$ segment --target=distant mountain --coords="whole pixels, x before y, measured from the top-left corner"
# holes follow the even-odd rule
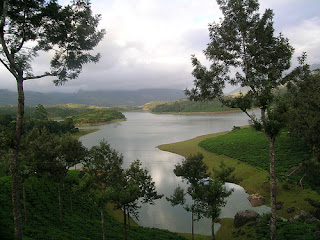
[[[235,96],[240,94],[240,92],[244,94],[248,92],[250,89],[249,87],[240,87],[238,88],[237,88],[234,90],[226,94],[226,95],[231,96]]]
[[[313,64],[310,66],[311,70],[320,69],[320,64],[319,63],[317,64]]]
[[[76,93],[45,93],[26,91],[25,96],[26,106],[34,106],[39,104],[48,105],[65,104],[70,103],[102,106],[106,106],[110,107],[115,106],[141,106],[151,101],[171,101],[185,98],[183,90],[175,89],[144,89],[140,90],[131,90],[87,91],[82,90]],[[0,105],[4,106],[13,105],[17,105],[17,93],[15,92],[0,89]]]

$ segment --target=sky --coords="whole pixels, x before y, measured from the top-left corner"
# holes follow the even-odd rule
[[[48,78],[26,81],[23,86],[26,91],[51,92],[76,92],[80,90],[133,90],[147,88],[161,88],[182,89],[193,87],[191,55],[195,54],[198,58],[204,60],[203,51],[209,42],[208,29],[208,23],[219,22],[222,15],[215,0],[91,0],[93,13],[102,15],[99,28],[103,28],[107,31],[105,37],[93,51],[102,55],[99,63],[85,65],[79,77],[68,82],[63,86],[57,87],[52,83],[52,79]],[[303,52],[307,52],[309,65],[320,64],[320,0],[260,0],[260,10],[262,14],[266,8],[274,9],[274,25],[276,36],[281,32],[288,39],[295,50],[291,65],[296,65],[296,60]],[[1,64],[0,67],[0,89],[6,89],[16,91],[16,83],[14,79]],[[34,73],[38,74],[48,70],[50,58],[47,54],[40,54],[38,58],[34,58],[33,67]],[[59,1],[60,4],[66,4],[66,1]]]

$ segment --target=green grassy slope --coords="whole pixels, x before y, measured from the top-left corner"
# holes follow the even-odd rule
[[[231,132],[225,135],[213,138],[209,138],[199,143],[199,146],[210,152],[221,154],[231,157],[261,168],[269,172],[269,150],[268,139],[262,132],[258,132],[250,128],[246,128]],[[276,138],[275,146],[276,158],[276,166],[277,176],[283,179],[287,176],[287,171],[291,168],[300,164],[309,153],[308,145],[295,138],[292,138],[284,133]]]
[[[34,177],[32,180],[32,189],[29,181],[26,182],[27,210],[28,224],[24,222],[23,227],[24,233],[24,239],[47,239],[58,240],[66,239],[71,240],[98,239],[102,239],[100,209],[83,194],[72,194],[72,205],[73,211],[71,211],[70,198],[70,190],[66,185],[62,192],[63,216],[63,222],[59,222],[59,210],[56,184],[43,178],[38,178]],[[13,239],[13,220],[11,202],[11,183],[9,177],[0,177],[0,235],[2,240]],[[185,238],[165,230],[137,227],[132,226],[128,232],[128,239],[134,240],[165,239],[181,240]],[[106,239],[123,239],[123,225],[105,212],[106,232]],[[21,199],[22,213],[23,211],[23,200]],[[71,172],[77,174],[76,170]],[[24,221],[24,213],[22,217]]]

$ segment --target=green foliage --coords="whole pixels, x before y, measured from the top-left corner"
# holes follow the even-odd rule
[[[101,140],[98,146],[94,146],[89,150],[89,154],[83,163],[83,167],[85,175],[80,185],[80,190],[88,192],[92,198],[96,201],[101,205],[106,204],[111,201],[112,191],[112,187],[115,187],[119,184],[118,177],[123,175],[123,170],[121,167],[123,163],[123,156],[113,149],[110,146],[105,140]]]
[[[304,223],[304,219],[300,219],[299,221],[295,222],[287,222],[281,219],[277,219],[277,239],[280,240],[288,240],[292,239],[299,240],[314,240],[314,233],[317,229],[317,224],[312,224]],[[258,239],[265,240],[266,240],[270,239],[268,225],[269,225],[270,215],[264,215],[260,220],[257,231],[258,237]]]
[[[56,105],[52,106],[43,106],[40,104],[36,107],[26,107],[25,111],[26,111],[25,115],[30,118],[36,118],[39,120],[46,120],[45,116],[47,115],[49,118],[58,119],[65,119],[66,123],[69,123],[71,118],[73,119],[74,123],[80,123],[81,121],[84,123],[95,123],[108,122],[117,119],[124,119],[125,117],[122,113],[117,110],[111,108],[105,107],[90,106],[86,105],[76,104]],[[0,116],[8,116],[14,117],[17,113],[17,109],[12,107],[0,107]],[[52,125],[54,124],[49,121]],[[42,115],[42,117],[39,116]]]
[[[268,141],[264,134],[249,128],[231,132],[225,135],[205,140],[199,143],[199,146],[211,152],[227,155],[228,156],[248,163],[261,168],[267,171],[269,170],[269,156]],[[307,144],[296,138],[291,138],[287,133],[282,133],[277,139],[275,143],[276,161],[276,168],[279,178],[285,179],[287,175],[287,171],[292,167],[300,165],[308,154],[310,150]]]
[[[44,121],[48,120],[48,114],[46,110],[43,105],[39,104],[38,105],[35,109],[35,119]]]
[[[109,122],[116,119],[125,119],[125,117],[122,113],[115,110],[108,109],[102,110],[103,109],[99,110],[88,110],[86,113],[78,115],[73,117],[75,124],[96,124]]]
[[[156,105],[150,108],[151,112],[157,113],[166,112],[179,112],[183,113],[194,112],[217,112],[233,110],[232,108],[224,106],[217,100],[200,102],[196,102],[187,100],[178,100],[180,101],[175,101],[171,102],[163,103]]]
[[[206,178],[210,175],[207,173],[208,167],[203,161],[203,154],[199,153],[198,153],[194,155],[191,155],[182,161],[182,163],[178,163],[173,171],[174,172],[176,176],[181,177],[186,180],[193,185],[199,184],[198,183],[198,181],[202,179]]]
[[[60,223],[59,218],[57,198],[57,188],[56,183],[43,177],[32,177],[32,191],[30,181],[26,182],[28,217],[29,223],[23,225],[24,239],[46,239],[57,240],[64,239],[77,240],[102,239],[101,226],[100,206],[98,206],[84,193],[77,192],[76,194],[67,187],[61,190],[61,196],[64,212],[64,221]],[[9,177],[0,177],[0,225],[1,239],[6,240],[13,239],[13,221],[11,201],[11,182]],[[186,239],[175,234],[165,230],[137,227],[131,227],[128,231],[128,239],[135,240],[147,240],[151,239],[160,240],[165,240],[169,239],[176,240]],[[106,222],[106,239],[123,239],[123,225],[115,220],[107,214],[105,214]],[[75,180],[75,185],[79,180],[80,171],[69,171],[67,177]],[[72,194],[73,206],[73,211],[71,211],[70,200],[70,193]]]
[[[210,179],[202,184],[197,188],[196,189],[196,195],[198,199],[199,197],[201,207],[202,209],[202,214],[206,217],[214,221],[215,218],[219,217],[221,210],[222,207],[224,207],[227,201],[226,199],[230,196],[233,190],[227,190],[223,182],[216,178],[214,179]]]
[[[231,174],[234,172],[235,168],[236,167],[227,166],[222,160],[220,163],[219,170],[214,168],[213,167],[214,178],[219,180],[223,182],[223,183],[228,182],[234,183],[238,183],[242,181],[242,178],[236,178],[234,174]]]

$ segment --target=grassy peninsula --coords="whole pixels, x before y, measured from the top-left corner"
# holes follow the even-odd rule
[[[211,172],[213,167],[219,169],[220,162],[224,161],[226,165],[235,167],[235,176],[243,180],[239,183],[249,194],[258,193],[266,197],[267,205],[269,204],[270,195],[269,190],[268,165],[267,167],[268,160],[265,151],[268,152],[268,144],[261,142],[260,133],[256,132],[250,128],[246,128],[233,132],[223,132],[200,136],[186,141],[157,146],[161,150],[172,152],[186,157],[190,155],[199,152],[203,154],[205,163],[208,165]],[[298,211],[303,210],[310,212],[313,208],[306,199],[312,199],[320,202],[320,194],[311,188],[307,188],[301,191],[300,186],[296,184],[296,179],[299,178],[299,174],[286,177],[288,170],[297,165],[304,159],[303,157],[308,151],[307,147],[296,139],[292,139],[285,133],[280,136],[278,146],[276,151],[279,157],[278,160],[277,170],[280,172],[278,180],[277,191],[277,201],[285,202],[282,209],[278,210],[278,215],[285,218],[289,218]],[[232,219],[223,219],[222,224],[222,228],[218,232],[217,239],[257,239],[239,235],[240,238],[233,236],[230,232],[244,231],[243,229],[234,229]],[[245,226],[245,233],[253,230]],[[294,209],[294,212],[288,213],[289,208]],[[248,234],[257,237],[258,235]],[[299,240],[305,238],[295,238]],[[306,180],[305,185],[308,185]]]

